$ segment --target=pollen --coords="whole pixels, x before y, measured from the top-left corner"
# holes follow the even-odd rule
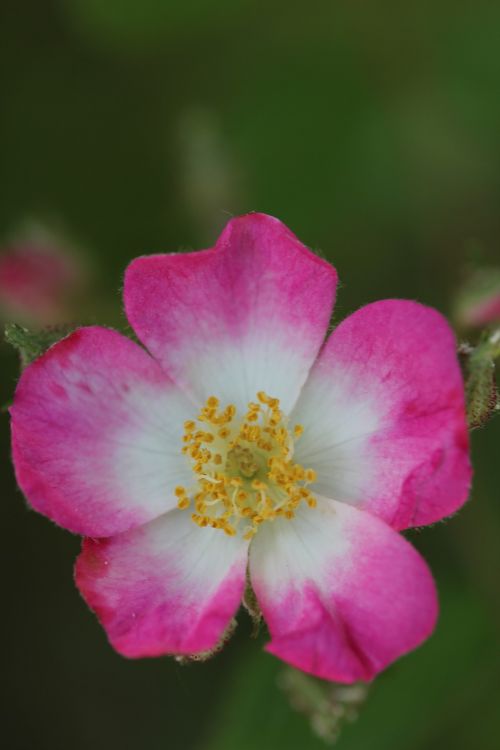
[[[301,503],[310,508],[316,508],[316,499],[308,486],[316,481],[316,472],[310,468],[305,468],[293,460],[294,446],[304,431],[302,425],[296,424],[289,428],[287,418],[280,408],[280,400],[261,391],[256,394],[256,401],[248,404],[246,413],[238,415],[235,405],[230,404],[222,408],[217,397],[209,396],[196,419],[185,421],[181,449],[191,464],[193,472],[193,484],[189,487],[177,486],[174,491],[178,509],[194,508],[191,518],[194,523],[203,528],[220,529],[230,537],[240,533],[246,539],[251,539],[263,523],[279,518],[293,519]]]

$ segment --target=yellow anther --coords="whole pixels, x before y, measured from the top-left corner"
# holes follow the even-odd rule
[[[197,421],[185,421],[182,451],[191,461],[198,488],[191,497],[185,488],[180,486],[174,489],[178,508],[185,509],[193,502],[195,513],[190,517],[198,526],[221,529],[229,536],[236,536],[239,521],[244,517],[252,524],[241,532],[244,539],[250,540],[263,522],[271,522],[279,517],[292,519],[298,506],[303,502],[310,508],[316,507],[316,500],[306,486],[317,479],[314,470],[303,467],[293,461],[294,441],[303,433],[302,425],[295,425],[290,431],[287,426],[287,419],[279,407],[279,399],[270,396],[263,391],[258,391],[256,402],[250,402],[244,415],[238,418],[236,408],[232,403],[221,409],[216,396],[210,396],[201,410]]]

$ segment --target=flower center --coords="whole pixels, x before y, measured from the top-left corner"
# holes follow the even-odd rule
[[[250,402],[244,417],[238,418],[234,404],[221,409],[217,398],[213,396],[208,398],[197,419],[185,422],[182,451],[191,460],[196,482],[192,488],[176,487],[175,492],[180,509],[195,506],[191,518],[198,526],[218,528],[231,536],[236,535],[238,525],[244,520],[243,537],[250,540],[264,521],[272,521],[279,517],[292,519],[299,504],[304,502],[310,507],[316,507],[316,500],[307,486],[316,479],[315,472],[293,461],[294,444],[303,432],[302,426],[297,424],[289,431],[286,418],[279,406],[279,400],[259,391],[256,402]]]

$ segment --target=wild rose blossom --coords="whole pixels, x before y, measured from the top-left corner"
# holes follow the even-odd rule
[[[84,275],[83,270],[73,253],[41,226],[34,225],[0,249],[0,311],[4,319],[11,319],[32,326],[45,326],[57,323],[67,317],[69,300],[78,291]]]
[[[478,269],[466,283],[459,296],[456,306],[456,319],[459,324],[471,328],[479,328],[500,322],[500,269],[494,267]]]
[[[470,311],[470,316],[467,320],[468,325],[480,327],[485,326],[491,323],[495,323],[500,321],[500,291],[497,291],[497,293],[492,295],[489,299],[485,299],[482,303],[478,303],[474,309]]]
[[[411,301],[387,300],[367,305],[343,321],[324,342],[338,278],[332,266],[308,250],[277,220],[258,213],[231,220],[213,249],[186,254],[157,255],[135,259],[126,271],[124,294],[127,318],[146,350],[116,332],[100,327],[82,328],[55,345],[23,372],[12,409],[13,454],[18,481],[33,508],[86,539],[76,565],[76,584],[104,627],[114,648],[129,657],[200,653],[215,647],[241,603],[247,572],[270,632],[268,651],[304,671],[338,682],[368,680],[397,657],[420,644],[433,630],[437,612],[436,590],[426,563],[398,531],[432,523],[456,511],[466,499],[471,475],[462,383],[452,332],[440,313]]]

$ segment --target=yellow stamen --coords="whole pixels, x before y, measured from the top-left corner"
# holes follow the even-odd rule
[[[183,446],[180,450],[191,459],[195,482],[193,494],[180,485],[174,489],[178,508],[187,509],[193,501],[195,511],[190,518],[199,526],[223,530],[226,535],[233,536],[238,533],[237,526],[242,518],[247,518],[251,525],[243,529],[242,538],[251,540],[262,523],[280,518],[294,519],[298,506],[303,503],[310,508],[316,508],[317,500],[307,486],[316,481],[316,472],[293,461],[294,442],[299,439],[304,429],[298,423],[290,431],[278,400],[259,390],[256,402],[250,402],[243,417],[238,418],[235,405],[230,404],[221,409],[219,399],[211,395],[201,410],[197,421],[189,420],[184,423]]]

